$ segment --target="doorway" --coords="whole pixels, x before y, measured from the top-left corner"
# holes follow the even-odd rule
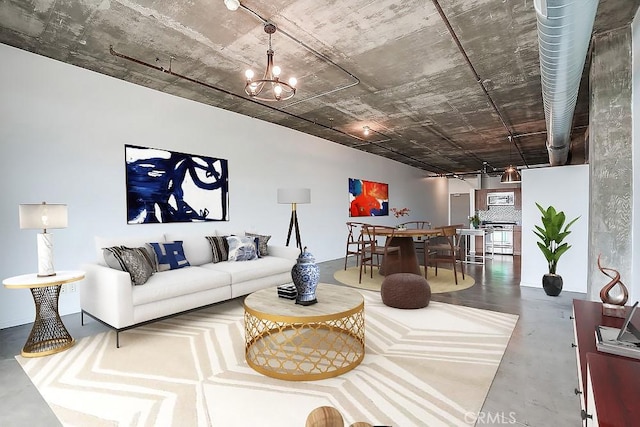
[[[450,196],[449,210],[450,224],[462,224],[465,229],[469,223],[470,209],[470,197],[469,193],[451,193]]]

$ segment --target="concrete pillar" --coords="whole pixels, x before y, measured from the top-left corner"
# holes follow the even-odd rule
[[[632,281],[632,217],[633,195],[632,191],[633,175],[632,152],[632,46],[631,28],[629,26],[595,36],[590,73],[590,139],[589,143],[590,185],[588,296],[592,300],[599,301],[599,291],[610,279],[597,269],[597,255],[602,254],[601,261],[604,266],[618,270],[624,283],[630,288]]]

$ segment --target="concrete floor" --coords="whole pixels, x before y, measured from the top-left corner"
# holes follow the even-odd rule
[[[540,426],[580,426],[580,404],[573,390],[577,385],[577,372],[574,349],[570,346],[574,339],[571,318],[573,298],[584,299],[584,294],[564,292],[558,297],[547,297],[542,289],[520,288],[520,257],[497,256],[485,266],[467,265],[467,273],[473,276],[477,283],[472,288],[454,293],[433,295],[432,300],[520,315],[519,320],[477,422],[477,426],[501,425]],[[56,426],[60,423],[13,357],[19,353],[31,329],[31,324],[0,330],[0,426]],[[106,330],[104,326],[90,319],[85,326],[80,326],[80,314],[73,314],[62,318],[72,336],[77,339]],[[321,282],[338,284],[333,278],[333,272],[344,266],[344,259],[320,263]]]

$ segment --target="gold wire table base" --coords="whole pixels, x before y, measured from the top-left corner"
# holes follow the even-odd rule
[[[363,360],[365,349],[364,303],[361,295],[354,299],[355,303],[345,310],[341,307],[333,314],[330,308],[319,314],[315,305],[305,309],[289,300],[285,303],[278,301],[275,289],[268,289],[273,295],[268,297],[274,298],[273,313],[266,313],[252,308],[250,299],[245,300],[245,355],[248,365],[264,375],[280,379],[297,381],[326,379],[340,375],[353,369]],[[280,314],[284,305],[289,304],[292,313]],[[319,305],[323,300],[323,294],[318,294]]]
[[[61,285],[30,289],[34,300],[36,312],[36,317],[31,332],[21,352],[22,357],[38,357],[45,356],[66,350],[74,344],[74,340],[68,332],[61,319],[58,312],[58,302]]]

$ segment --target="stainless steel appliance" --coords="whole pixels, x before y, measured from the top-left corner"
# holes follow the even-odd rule
[[[513,206],[515,203],[515,197],[514,192],[491,192],[487,194],[487,206]]]
[[[493,253],[498,254],[504,254],[513,255],[513,230],[516,222],[502,221],[489,221],[484,223],[485,227],[493,231],[486,235],[485,250],[486,252],[490,252],[493,247]]]

